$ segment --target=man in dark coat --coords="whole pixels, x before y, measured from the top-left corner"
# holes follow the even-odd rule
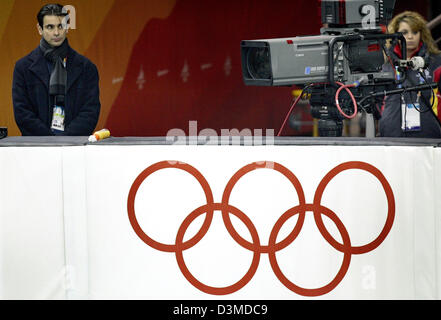
[[[53,135],[86,136],[92,134],[98,121],[100,109],[99,90],[99,79],[97,67],[88,59],[70,48],[67,37],[66,13],[60,4],[50,4],[42,7],[37,16],[38,23],[37,27],[42,38],[39,46],[28,55],[17,62],[14,70],[12,94],[15,120],[23,136],[49,136]]]

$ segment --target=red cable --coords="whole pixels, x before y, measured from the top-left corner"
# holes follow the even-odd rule
[[[301,93],[294,102],[291,107],[285,118],[285,119],[277,135],[279,137],[287,121],[288,120],[291,113],[293,109],[296,105],[302,96],[304,91],[301,92]]]
[[[357,104],[355,98],[352,93],[348,88],[351,87],[355,87],[355,84],[345,85],[339,82],[335,82],[341,86],[338,90],[337,90],[335,99],[336,101],[336,105],[340,113],[345,117],[349,119],[350,119],[354,118],[357,114],[358,110],[357,108]],[[354,113],[350,116],[346,115],[342,110],[339,104],[338,99],[339,93],[344,89],[347,91],[351,98],[354,105]],[[278,138],[281,134],[286,124],[293,109],[301,98],[303,95],[304,91],[304,89],[291,106],[289,111],[286,116],[282,125],[278,132],[277,136]]]
[[[355,98],[352,93],[348,88],[351,87],[355,87],[355,85],[353,84],[345,85],[339,82],[335,82],[340,85],[340,87],[337,91],[335,97],[335,102],[338,109],[341,114],[345,117],[349,119],[350,119],[354,118],[357,114],[358,109],[357,108],[357,104]],[[340,93],[343,89],[347,91],[349,95],[350,96],[354,106],[354,111],[352,115],[348,116],[348,115],[344,113],[339,104],[338,98]]]

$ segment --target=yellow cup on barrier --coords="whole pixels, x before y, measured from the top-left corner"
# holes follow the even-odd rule
[[[107,129],[102,129],[92,134],[94,135],[89,136],[89,142],[94,142],[105,139],[106,138],[110,137],[110,131]]]

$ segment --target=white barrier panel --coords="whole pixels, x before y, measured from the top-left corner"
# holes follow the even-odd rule
[[[87,152],[88,230],[89,258],[89,297],[93,299],[302,299],[306,297],[333,299],[424,299],[437,297],[435,222],[433,148],[363,147],[268,147],[199,147],[181,146],[107,147],[89,146]],[[316,215],[323,220],[324,228],[319,231],[313,209],[322,211]]]
[[[5,299],[360,299],[439,299],[441,295],[440,212],[441,200],[435,195],[441,186],[440,155],[438,149],[430,147],[267,146],[257,147],[228,146],[84,146],[52,148],[0,148],[0,298]]]
[[[62,148],[0,148],[0,299],[65,299],[65,279],[66,275],[64,243],[63,212]]]
[[[441,197],[438,196],[439,192],[441,189],[441,150],[438,148],[434,150],[434,164],[433,179],[434,183],[433,188],[434,195],[433,199],[435,215],[434,219],[435,235],[435,255],[436,273],[437,277],[435,282],[437,297],[437,299],[441,299]],[[423,189],[427,189],[427,184]]]

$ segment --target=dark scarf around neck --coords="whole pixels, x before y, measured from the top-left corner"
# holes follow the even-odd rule
[[[64,100],[66,92],[67,74],[66,68],[64,62],[67,57],[68,49],[69,47],[67,37],[64,41],[60,46],[56,47],[51,46],[47,41],[42,38],[40,42],[40,47],[42,51],[44,56],[49,62],[53,63],[53,68],[52,72],[50,76],[49,89],[49,94],[54,97],[54,103],[57,105],[64,106]]]

